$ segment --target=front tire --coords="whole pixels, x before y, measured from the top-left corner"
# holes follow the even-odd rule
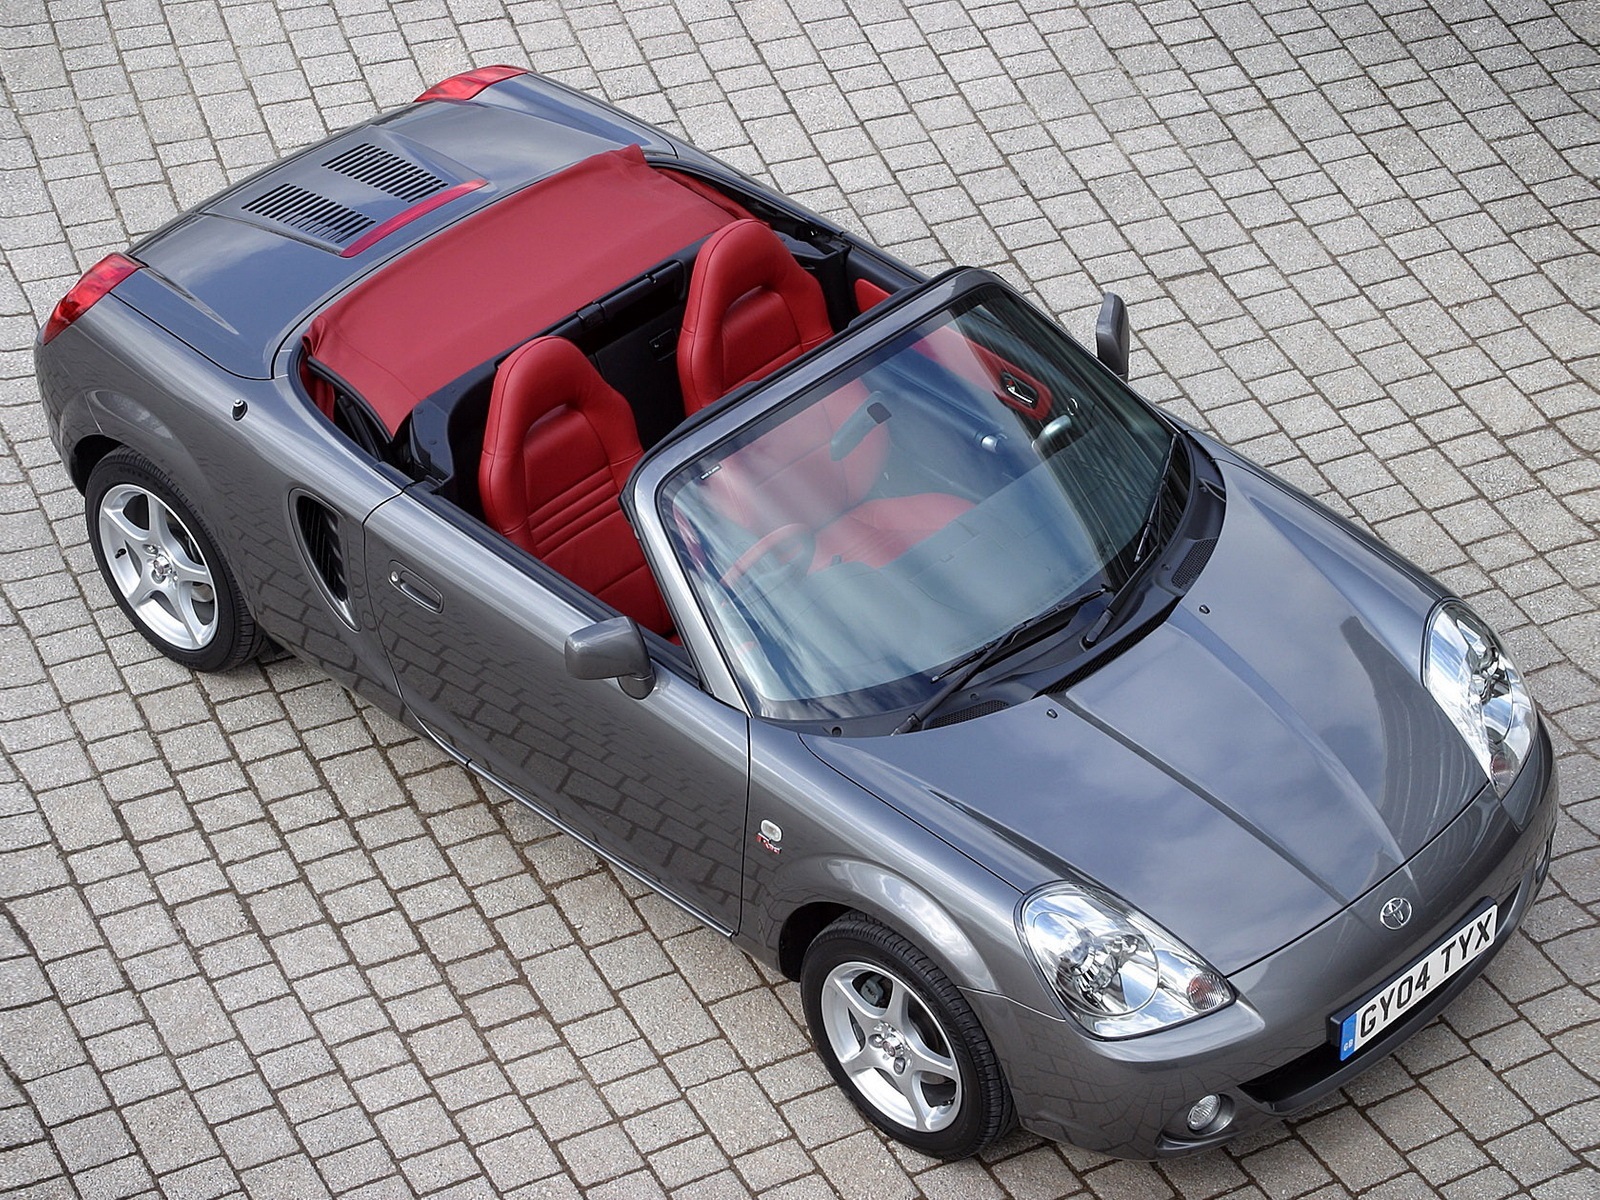
[[[239,588],[216,543],[181,489],[157,466],[130,449],[120,448],[103,457],[91,472],[86,491],[86,516],[89,538],[99,568],[116,602],[138,631],[168,658],[197,671],[223,671],[244,663],[260,652],[264,640],[244,603]]]
[[[1015,1118],[1011,1097],[997,1058],[975,1014],[954,984],[914,944],[872,919],[852,912],[820,932],[807,951],[801,974],[802,999],[816,1048],[832,1076],[867,1119],[890,1136],[927,1155],[949,1160],[977,1154],[1007,1131]]]

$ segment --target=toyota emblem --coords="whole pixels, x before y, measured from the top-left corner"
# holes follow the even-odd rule
[[[1409,922],[1412,914],[1412,906],[1409,900],[1402,897],[1394,897],[1385,903],[1380,913],[1380,920],[1385,927],[1392,930],[1399,930]]]

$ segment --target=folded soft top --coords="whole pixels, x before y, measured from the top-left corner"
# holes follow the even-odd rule
[[[439,232],[351,289],[315,319],[305,338],[310,357],[357,392],[392,434],[419,401],[476,366],[513,347],[743,214],[733,202],[719,203],[685,176],[652,168],[635,145],[589,157]]]

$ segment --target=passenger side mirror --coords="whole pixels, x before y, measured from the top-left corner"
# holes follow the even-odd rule
[[[632,698],[644,699],[654,688],[655,672],[639,627],[632,618],[619,616],[579,629],[568,636],[564,649],[565,662],[568,673],[575,678],[586,680],[617,679],[623,691]]]
[[[1128,380],[1129,373],[1130,335],[1126,304],[1117,293],[1106,292],[1095,326],[1096,353],[1099,360],[1121,379]]]

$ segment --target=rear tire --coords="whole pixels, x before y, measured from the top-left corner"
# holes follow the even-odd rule
[[[1010,1092],[992,1047],[970,1005],[947,976],[907,939],[860,913],[842,916],[820,933],[808,948],[801,973],[802,999],[816,1049],[834,1079],[868,1120],[890,1136],[926,1155],[957,1160],[978,1153],[1008,1131],[1016,1118]]]
[[[89,538],[98,566],[116,602],[142,636],[170,659],[198,671],[224,671],[258,655],[265,641],[243,601],[241,592],[215,541],[179,486],[157,466],[129,448],[120,448],[104,456],[90,474],[85,498]]]

